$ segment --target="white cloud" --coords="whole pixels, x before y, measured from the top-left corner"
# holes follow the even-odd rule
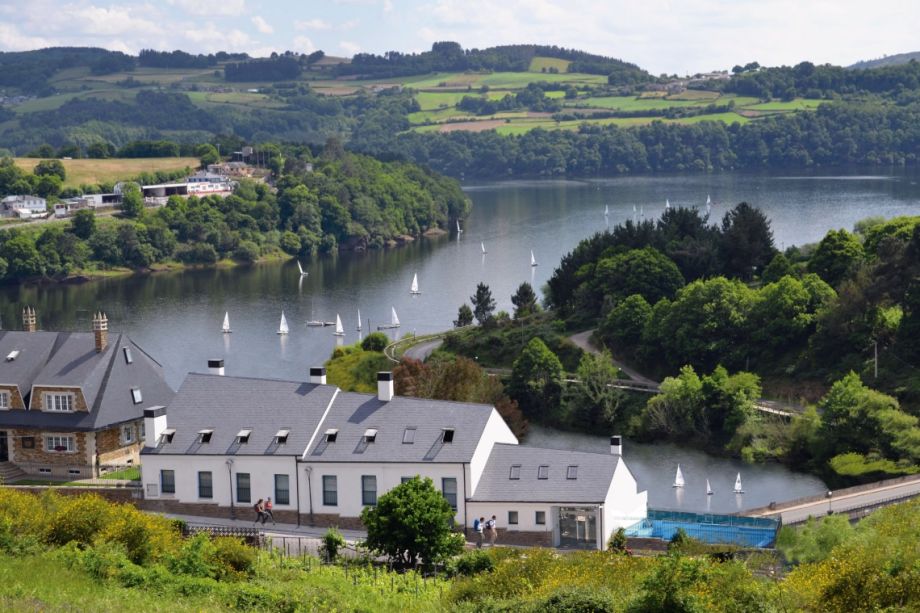
[[[251,20],[257,31],[263,34],[271,34],[274,32],[274,28],[262,17],[257,15],[252,17]]]
[[[353,56],[361,51],[361,47],[357,43],[350,41],[339,41],[339,48],[348,56]]]
[[[316,51],[316,47],[310,38],[301,35],[294,38],[293,43],[292,51],[309,54]]]
[[[316,18],[305,20],[297,20],[294,24],[295,29],[300,30],[328,30],[332,28],[332,25],[328,22],[322,19]]]
[[[386,13],[392,12],[393,8],[393,5],[391,0],[383,0],[382,7],[384,12],[388,12]]]
[[[37,37],[24,34],[17,29],[15,25],[4,23],[0,23],[0,49],[8,51],[21,51],[39,48],[43,47],[52,46],[54,42],[42,37]]]
[[[160,32],[160,27],[152,21],[135,16],[136,11],[129,9],[117,7],[100,7],[92,5],[78,7],[72,6],[63,6],[58,14],[58,18],[65,21],[70,28],[75,28],[86,34],[100,35],[133,34],[140,32]]]
[[[214,17],[217,16],[240,16],[246,11],[245,0],[166,0],[169,4],[176,6],[188,13],[194,15]]]

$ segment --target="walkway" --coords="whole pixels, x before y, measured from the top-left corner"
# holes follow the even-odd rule
[[[443,339],[439,338],[420,343],[409,347],[402,355],[402,357],[418,360],[423,362],[444,343]]]
[[[651,379],[644,376],[628,366],[620,360],[613,358],[613,364],[623,372],[629,379],[642,384],[647,387],[658,387],[659,383]],[[568,337],[573,343],[584,351],[589,353],[596,354],[600,351],[591,343],[590,338],[595,331],[592,329]]]

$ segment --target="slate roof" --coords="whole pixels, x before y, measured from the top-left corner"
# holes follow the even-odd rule
[[[402,462],[461,463],[470,462],[493,409],[490,405],[435,400],[396,396],[389,402],[382,402],[376,396],[354,393],[339,393],[313,445],[304,459],[313,462],[358,462],[391,463]],[[454,428],[453,443],[443,443],[442,437],[444,428]],[[403,443],[405,429],[415,427],[413,444]],[[329,429],[338,429],[336,441],[328,444],[324,433]],[[364,435],[368,429],[377,429],[374,442],[366,442]]]
[[[110,334],[106,350],[96,353],[94,335],[90,333],[4,331],[0,336],[0,384],[17,385],[28,408],[33,387],[41,386],[82,388],[89,412],[60,413],[26,410],[0,411],[0,427],[26,427],[65,431],[91,431],[141,418],[145,407],[169,404],[175,393],[165,381],[162,366],[125,334]],[[135,404],[132,394],[133,387],[140,390],[142,401]],[[13,361],[6,361],[6,356],[15,349],[21,351]],[[128,365],[124,353],[125,347],[131,351],[132,363]]]
[[[186,378],[173,400],[167,407],[167,428],[176,430],[171,443],[162,442],[155,448],[144,448],[144,454],[234,455],[302,455],[337,389],[333,386],[290,381],[191,373]],[[290,430],[286,445],[275,444],[275,434],[282,429]],[[237,444],[237,434],[243,429],[252,429],[248,444]],[[200,442],[200,430],[213,430],[209,444]]]
[[[475,502],[534,502],[583,503],[598,504],[604,502],[619,460],[617,455],[537,448],[519,445],[495,444],[471,500]],[[538,468],[542,465],[548,465],[548,479],[538,479]],[[577,479],[567,479],[567,466],[577,466]],[[520,465],[519,479],[509,479],[512,465]]]

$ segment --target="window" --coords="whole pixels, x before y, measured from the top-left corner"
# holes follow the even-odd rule
[[[134,404],[138,404],[142,402],[142,394],[140,388],[132,388],[131,391],[132,399]]]
[[[444,428],[442,431],[442,439],[443,443],[452,443],[454,436],[454,428]]]
[[[455,510],[457,509],[457,482],[456,478],[442,478],[442,492],[446,500],[450,503],[451,507]]]
[[[35,449],[35,438],[31,436],[28,436],[21,439],[22,448],[27,449]]]
[[[126,363],[128,364],[132,364],[133,362],[133,357],[131,351],[129,347],[124,347],[123,350],[124,358]]]
[[[543,480],[548,479],[548,475],[549,465],[540,465],[538,468],[538,479]]]
[[[199,442],[202,444],[206,444],[210,443],[213,434],[213,430],[209,429],[203,429],[198,432],[199,436]]]
[[[282,445],[286,444],[290,431],[289,429],[281,429],[276,433],[275,438],[277,444]]]
[[[236,473],[236,486],[237,490],[236,497],[237,502],[242,503],[247,503],[251,502],[250,473]]]
[[[403,440],[403,444],[413,444],[414,442],[416,431],[416,427],[407,427],[404,432]]]
[[[366,443],[371,443],[375,442],[378,430],[372,428],[366,430],[364,434],[364,438]]]
[[[51,474],[51,468],[43,467],[44,468],[39,468],[39,473],[42,474]]]
[[[508,524],[511,525],[517,525],[518,523],[518,512],[516,511],[509,511],[508,514]]]
[[[81,475],[82,473],[83,472],[79,469],[69,469],[68,472],[71,475]]]
[[[75,440],[73,436],[52,435],[46,437],[46,451],[51,452],[55,452],[72,453],[76,451]]]
[[[577,465],[571,465],[567,467],[566,478],[570,480],[574,480],[577,479],[577,475],[578,467]]]
[[[376,476],[362,476],[362,505],[376,505],[377,501],[377,489]]]
[[[274,486],[275,498],[274,502],[277,504],[286,505],[290,504],[289,474],[274,474]]]
[[[135,439],[134,434],[134,429],[133,425],[123,425],[121,434],[122,438],[122,444],[129,444],[133,443]]]
[[[198,498],[209,499],[213,498],[213,486],[212,473],[209,471],[198,471]]]
[[[240,444],[248,444],[249,440],[252,430],[250,429],[243,429],[237,433],[237,442]]]
[[[323,491],[323,504],[326,506],[337,506],[337,477],[334,475],[323,475],[322,479]]]
[[[535,525],[545,525],[546,519],[545,511],[535,511]]]
[[[146,439],[146,433],[145,422],[141,420],[140,425],[140,438],[142,439]]]
[[[175,474],[174,470],[160,470],[160,479],[161,485],[160,489],[162,494],[175,494]]]
[[[0,409],[10,409],[10,393],[6,391],[0,391]]]
[[[509,475],[509,480],[520,480],[520,475],[521,465],[511,465]]]
[[[46,393],[45,395],[44,410],[51,412],[73,412],[74,396],[72,393]]]
[[[401,484],[412,480],[415,477],[409,476],[402,476],[401,479]]]
[[[338,429],[328,429],[325,433],[325,439],[327,443],[335,443],[337,439]]]
[[[176,431],[175,429],[168,428],[163,431],[160,439],[160,443],[164,443],[171,444]]]

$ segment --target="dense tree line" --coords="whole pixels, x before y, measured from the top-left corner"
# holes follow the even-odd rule
[[[218,61],[217,57],[213,54],[206,55],[202,54],[194,55],[180,50],[168,51],[159,51],[151,49],[143,49],[139,52],[138,59],[138,64],[143,67],[166,68],[204,68],[215,66]]]
[[[112,223],[96,223],[91,211],[79,211],[69,229],[59,224],[0,232],[0,279],[18,281],[42,277],[60,277],[78,269],[120,266],[138,269],[166,260],[207,265],[225,257],[248,263],[273,252],[307,256],[322,251],[383,247],[406,235],[417,236],[431,228],[448,227],[449,221],[467,215],[469,203],[456,182],[407,163],[384,163],[330,146],[315,160],[307,150],[291,151],[285,160],[279,152],[274,159],[289,170],[278,181],[277,195],[263,183],[243,182],[232,196],[181,199],[173,196],[165,207],[145,212],[137,187],[126,186],[122,216],[130,219]],[[22,181],[14,177],[10,163],[0,164],[0,180]],[[313,173],[302,171],[305,158],[314,163]]]
[[[133,69],[136,59],[121,52],[91,47],[54,47],[39,50],[19,52],[0,52],[0,87],[17,89],[26,94],[44,96],[54,94],[54,88],[48,81],[57,71],[82,66],[88,67],[93,74],[104,74]]]
[[[224,76],[226,81],[236,82],[276,80],[280,81],[296,79],[301,73],[301,64],[294,56],[279,56],[268,59],[261,59],[243,62],[237,62],[229,63],[224,66]]]
[[[867,69],[851,69],[827,64],[817,65],[806,61],[791,67],[787,66],[764,68],[758,66],[752,70],[739,70],[724,86],[724,90],[748,96],[790,99],[800,96],[811,98],[829,97],[866,92],[881,94],[894,93],[904,90],[915,90],[920,88],[920,63],[914,60],[903,64]]]

